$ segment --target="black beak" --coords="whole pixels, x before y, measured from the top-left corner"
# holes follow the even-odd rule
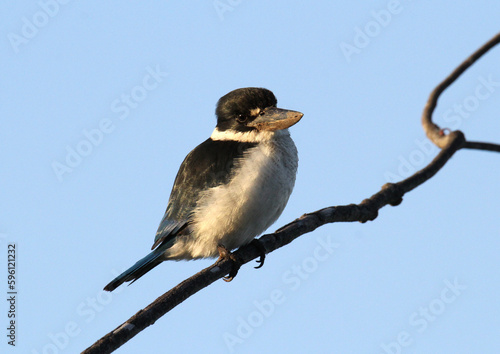
[[[258,117],[251,122],[247,124],[247,126],[256,128],[258,130],[273,131],[285,129],[295,124],[303,117],[303,113],[295,111],[277,108],[275,107],[269,107],[264,110]]]

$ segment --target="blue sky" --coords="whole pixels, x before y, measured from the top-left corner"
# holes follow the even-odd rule
[[[237,87],[258,86],[269,88],[277,95],[279,106],[304,112],[304,118],[290,130],[301,156],[296,186],[285,212],[269,232],[304,214],[326,206],[357,203],[377,192],[385,182],[402,179],[428,163],[437,154],[420,127],[420,116],[430,91],[473,51],[498,32],[499,2],[413,1],[265,1],[117,2],[43,0],[1,3],[1,79],[0,228],[3,296],[7,297],[7,243],[17,244],[17,342],[14,350],[1,335],[1,352],[38,353],[78,353],[175,285],[213,262],[209,260],[164,263],[132,285],[109,294],[101,290],[114,276],[147,253],[166,206],[175,174],[186,153],[209,136],[215,125],[214,108],[218,98]],[[500,351],[499,257],[500,241],[500,154],[461,150],[432,180],[407,195],[399,207],[385,207],[374,222],[327,225],[269,255],[262,270],[246,265],[232,283],[219,281],[183,303],[117,351],[121,353],[179,352],[260,353],[291,352],[344,353],[496,353]],[[482,59],[440,98],[434,119],[439,125],[462,130],[469,139],[500,143],[500,53],[498,47]],[[7,300],[0,307],[0,328],[8,327]]]

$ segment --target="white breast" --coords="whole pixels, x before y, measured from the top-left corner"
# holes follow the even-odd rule
[[[234,167],[235,173],[228,184],[213,188],[204,193],[195,210],[193,216],[190,236],[182,237],[169,249],[167,259],[185,259],[211,257],[218,256],[217,245],[221,244],[230,249],[234,249],[248,243],[274,223],[281,214],[286,205],[294,186],[298,164],[297,150],[287,129],[270,134],[266,131],[266,138],[260,140],[257,146],[246,151],[244,157],[238,160]]]

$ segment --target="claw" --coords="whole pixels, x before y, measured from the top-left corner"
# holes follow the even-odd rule
[[[218,261],[219,260],[223,260],[230,259],[232,262],[232,266],[231,270],[227,276],[223,277],[224,281],[228,282],[232,281],[237,274],[242,264],[241,260],[228,250],[225,246],[221,245],[218,245],[219,257]]]
[[[257,269],[261,268],[264,264],[265,259],[266,255],[266,250],[264,246],[262,245],[261,241],[257,239],[253,239],[250,243],[257,247],[261,253],[260,252],[260,257],[258,261],[257,259],[258,266],[257,266],[253,268]]]

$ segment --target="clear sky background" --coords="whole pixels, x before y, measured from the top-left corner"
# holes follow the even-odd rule
[[[210,135],[215,125],[214,108],[219,97],[238,87],[259,86],[273,90],[281,107],[302,111],[305,117],[290,130],[300,154],[298,180],[285,212],[269,232],[304,214],[327,206],[357,203],[379,191],[384,182],[402,179],[427,163],[438,153],[425,137],[419,119],[430,91],[470,54],[500,30],[498,1],[239,1],[233,0],[176,2],[70,1],[64,4],[45,0],[1,3],[0,128],[0,270],[1,298],[7,298],[7,243],[17,243],[17,349],[7,345],[8,301],[0,301],[0,352],[5,353],[78,353],[184,279],[211,264],[212,260],[164,263],[132,285],[109,294],[101,290],[113,277],[149,252],[179,166],[186,154]],[[232,283],[219,281],[184,302],[117,351],[121,353],[203,352],[214,353],[399,353],[500,353],[500,154],[460,150],[436,177],[406,196],[399,207],[384,207],[375,222],[326,225],[268,256],[262,270],[246,264]],[[463,130],[467,138],[500,143],[500,49],[495,48],[441,97],[434,119],[440,126]]]

